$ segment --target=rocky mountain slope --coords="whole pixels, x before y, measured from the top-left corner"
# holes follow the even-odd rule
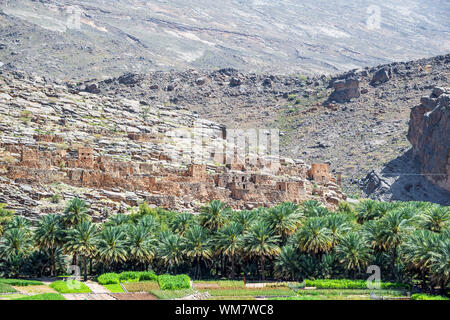
[[[366,66],[433,56],[449,52],[450,6],[447,0],[368,1],[308,0],[299,1],[285,0],[272,1],[260,0],[245,1],[129,0],[94,0],[84,1],[62,0],[0,0],[0,62],[8,67],[62,79],[81,79],[117,76],[127,72],[144,73],[155,70],[217,69],[231,67],[247,72],[269,72],[273,74],[290,74],[298,72],[304,74],[333,73]]]
[[[330,162],[333,172],[342,172],[345,189],[351,194],[360,194],[359,181],[372,171],[383,167],[409,150],[412,146],[407,139],[408,126],[411,108],[435,86],[448,86],[450,77],[450,55],[355,70],[330,77],[324,75],[315,77],[299,76],[276,76],[269,74],[249,74],[230,69],[207,72],[192,70],[184,72],[159,72],[143,74],[128,74],[115,78],[102,81],[92,81],[70,84],[74,90],[87,91],[148,101],[152,104],[183,106],[197,113],[202,117],[225,124],[231,128],[278,128],[283,132],[280,147],[284,155],[295,158],[302,158],[309,162]]]
[[[388,201],[397,200],[417,200],[434,202],[446,205],[450,205],[449,165],[450,161],[449,118],[449,88],[435,87],[429,96],[422,96],[420,104],[411,109],[411,119],[409,125],[408,138],[412,145],[412,149],[390,162],[384,167],[371,172],[360,182],[366,193],[377,199]]]
[[[63,204],[58,201],[76,196],[88,199],[92,209],[100,220],[110,213],[121,212],[144,201],[154,206],[187,211],[198,211],[201,206],[214,199],[225,201],[232,207],[238,209],[248,209],[258,206],[267,206],[285,201],[302,201],[308,199],[315,199],[332,208],[347,197],[341,192],[338,179],[329,174],[328,165],[308,165],[302,161],[276,157],[270,151],[273,146],[264,143],[257,145],[258,151],[247,150],[248,146],[236,144],[231,131],[222,125],[206,120],[181,107],[154,104],[150,105],[146,101],[133,100],[114,95],[110,96],[81,92],[19,72],[1,72],[0,80],[0,203],[4,203],[21,214],[34,217],[44,213],[61,211]],[[264,139],[274,138],[271,132],[262,132]]]

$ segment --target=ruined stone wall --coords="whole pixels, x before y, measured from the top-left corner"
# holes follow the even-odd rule
[[[331,177],[328,164],[312,164],[310,169],[308,171],[308,178],[309,178],[317,182],[321,182],[323,183],[327,182],[331,180]]]
[[[73,186],[107,190],[147,191],[157,196],[152,203],[168,208],[176,200],[185,199],[189,202],[193,200],[203,203],[216,199],[226,202],[235,209],[245,208],[259,205],[270,206],[284,201],[299,202],[308,199],[313,188],[307,177],[323,182],[321,188],[313,191],[316,195],[333,204],[339,201],[343,196],[338,187],[330,182],[332,178],[329,173],[329,167],[325,164],[313,164],[306,177],[304,166],[285,163],[279,168],[278,175],[255,173],[254,169],[243,166],[230,166],[209,174],[206,165],[195,164],[189,165],[187,169],[157,167],[152,163],[124,161],[114,161],[110,156],[103,156],[95,157],[93,148],[79,148],[76,153],[65,150],[44,151],[22,147],[20,151],[20,162],[8,166],[8,177],[13,180],[30,183],[45,183],[62,182]],[[286,173],[296,174],[290,178]],[[115,193],[107,193],[112,198]],[[135,199],[127,202],[136,203]]]

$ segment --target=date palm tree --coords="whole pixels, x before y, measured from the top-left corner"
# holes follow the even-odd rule
[[[107,266],[111,267],[118,264],[120,262],[126,261],[127,257],[127,240],[125,230],[121,227],[106,227],[101,231],[99,235],[98,248],[98,256]]]
[[[302,203],[300,210],[303,216],[308,218],[313,217],[321,217],[326,216],[330,213],[328,209],[324,207],[316,200],[307,200]]]
[[[280,237],[277,235],[275,235],[268,224],[262,221],[258,221],[252,225],[248,232],[244,235],[243,240],[243,245],[244,251],[248,257],[252,257],[259,258],[260,264],[261,279],[265,281],[265,271],[264,267],[265,259],[274,257],[278,255],[280,251],[279,245]]]
[[[160,237],[159,246],[157,253],[158,256],[161,260],[166,268],[168,273],[171,269],[176,270],[179,265],[183,262],[183,254],[182,250],[183,246],[183,240],[180,236],[169,231],[165,231],[160,233]]]
[[[224,203],[218,200],[213,200],[205,207],[201,208],[200,218],[200,222],[201,226],[210,230],[211,231],[216,231],[222,227],[225,223],[228,217],[231,212],[230,208]]]
[[[426,275],[430,273],[432,253],[435,249],[437,245],[436,244],[438,240],[438,235],[428,230],[416,230],[406,239],[402,245],[401,250],[403,259],[410,268],[410,269],[417,270],[420,275],[422,279],[422,289],[426,288]]]
[[[336,247],[336,257],[345,267],[349,271],[354,275],[355,271],[359,272],[368,265],[372,258],[371,250],[366,239],[359,233],[353,232],[349,232],[341,238],[340,242]]]
[[[82,255],[84,264],[83,265],[84,281],[87,281],[87,259],[94,254],[97,248],[98,240],[98,231],[97,227],[92,223],[88,221],[83,221],[78,224],[68,231],[66,238],[66,242],[63,248],[65,252]]]
[[[75,197],[68,203],[64,211],[63,218],[64,223],[66,227],[70,228],[79,224],[84,221],[89,220],[89,216],[87,213],[89,208],[85,201]]]
[[[90,220],[90,218],[87,213],[89,209],[85,201],[76,197],[69,201],[64,211],[62,219],[64,224],[66,228],[70,229],[76,226],[82,222]],[[78,253],[74,252],[72,260],[73,266],[78,264],[77,258],[77,254]]]
[[[388,212],[380,221],[381,239],[385,250],[392,251],[391,269],[393,273],[394,271],[395,263],[397,258],[398,248],[407,234],[412,230],[411,223],[411,213],[408,208],[404,208],[398,209]]]
[[[14,229],[21,230],[28,234],[31,232],[31,221],[21,216],[14,216],[7,224],[5,229]]]
[[[61,220],[59,215],[54,214],[51,214],[44,216],[38,221],[34,236],[36,244],[39,248],[46,250],[49,252],[51,263],[51,275],[56,277],[56,259],[55,261],[56,250],[63,244],[64,236],[65,236]]]
[[[365,222],[362,228],[362,231],[369,244],[371,248],[378,252],[384,250],[384,243],[382,231],[381,226],[379,221],[371,220],[366,222]]]
[[[143,265],[150,262],[155,255],[155,244],[156,240],[152,236],[148,229],[141,225],[136,225],[138,226],[133,226],[128,229],[128,235],[126,243],[129,253],[130,258]]]
[[[420,223],[421,227],[434,232],[438,233],[447,228],[450,227],[450,208],[442,206],[436,205],[432,205],[428,208],[420,215]]]
[[[312,217],[307,220],[302,227],[298,230],[294,236],[295,241],[298,246],[300,250],[314,255],[323,253],[328,251],[332,248],[333,240],[331,229],[327,228],[327,222],[324,218],[320,217]]]
[[[137,225],[140,226],[146,230],[150,233],[154,233],[159,228],[159,224],[154,216],[150,215],[146,215],[144,216],[138,220]]]
[[[301,215],[298,210],[298,206],[296,204],[287,202],[272,208],[268,210],[266,214],[263,217],[264,220],[275,233],[281,237],[282,241],[285,241],[290,235],[294,233],[299,226],[301,221]]]
[[[206,231],[202,227],[198,225],[194,225],[186,231],[184,240],[183,251],[186,256],[196,262],[197,268],[196,275],[199,279],[201,276],[201,260],[210,260],[212,256],[212,251],[210,245],[209,236]]]
[[[333,214],[326,217],[327,228],[330,229],[331,233],[332,241],[332,246],[334,247],[338,242],[341,236],[342,236],[348,232],[351,231],[352,228],[349,222],[348,223],[348,218],[342,214],[341,214],[335,213],[337,214]]]
[[[0,257],[6,260],[11,266],[15,266],[15,273],[20,274],[20,269],[23,264],[26,257],[30,255],[33,248],[33,244],[32,237],[30,237],[31,231],[23,228],[19,229],[15,228],[11,228],[6,230],[3,235],[0,239]]]
[[[383,216],[383,213],[387,212],[388,208],[387,206],[383,207],[384,205],[380,204],[373,200],[368,199],[361,202],[357,207],[356,211],[356,215],[358,223],[363,224],[364,222],[380,218]]]
[[[431,260],[430,258],[431,265],[431,269],[432,277],[440,286],[441,294],[446,294],[446,289],[450,281],[450,237],[449,239],[450,232],[444,235],[441,235],[439,240],[435,249],[431,254]]]
[[[130,221],[130,217],[124,214],[121,213],[110,216],[108,219],[104,224],[105,227],[119,227],[126,226]]]
[[[298,264],[299,256],[298,251],[291,245],[286,245],[281,248],[281,251],[275,262],[275,275],[279,277],[289,279],[294,281],[296,274],[300,271],[299,262]]]
[[[195,216],[189,213],[182,213],[178,215],[177,215],[173,221],[172,220],[171,227],[172,231],[176,233],[181,236],[184,236],[188,230],[193,224],[195,221]]]
[[[241,210],[243,211],[238,211],[233,213],[231,219],[232,221],[236,222],[242,226],[243,232],[247,231],[255,220],[256,219],[256,215],[255,211]]]
[[[235,273],[235,261],[236,257],[241,250],[241,239],[244,229],[242,225],[236,222],[231,222],[220,229],[217,233],[215,238],[215,242],[217,249],[231,260],[231,279],[234,279]]]

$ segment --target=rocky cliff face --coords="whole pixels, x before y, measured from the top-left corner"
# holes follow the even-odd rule
[[[450,139],[449,132],[449,89],[442,87],[433,87],[431,95],[422,97],[420,104],[411,109],[409,128],[407,137],[412,145],[411,149],[389,162],[384,166],[370,172],[365,178],[360,181],[360,185],[366,194],[375,199],[386,201],[402,200],[407,201],[426,201],[438,203],[444,205],[450,205],[449,162]]]
[[[422,97],[421,104],[412,109],[409,129],[408,134],[408,139],[411,143],[413,147],[413,158],[418,162],[421,173],[430,181],[436,185],[450,192],[450,98],[450,88],[440,88],[438,87],[433,89],[432,95],[428,96]]]

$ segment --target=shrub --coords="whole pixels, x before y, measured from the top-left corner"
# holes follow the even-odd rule
[[[101,275],[97,278],[97,282],[102,285],[115,284],[119,284],[119,275],[115,273],[106,273]]]
[[[76,280],[72,280],[74,281],[56,281],[50,284],[50,287],[57,291],[61,293],[91,293],[91,290],[83,283]]]
[[[434,295],[436,296],[424,294],[414,294],[411,296],[411,300],[450,300],[450,298],[449,298],[442,296]]]
[[[51,198],[51,203],[56,204],[57,204],[62,200],[62,196],[58,194],[53,194]]]
[[[139,276],[139,280],[140,282],[145,281],[157,281],[157,276],[153,271],[149,271],[147,272],[141,272]]]
[[[30,280],[14,279],[0,279],[0,283],[6,284],[14,286],[28,286],[39,285],[43,285],[43,283],[39,281]]]
[[[62,295],[54,293],[43,293],[45,294],[41,294],[30,296],[14,299],[15,300],[66,300]]]
[[[161,290],[173,290],[188,289],[191,287],[190,284],[190,280],[189,276],[185,275],[178,275],[174,276],[170,275],[160,275],[157,280]]]
[[[140,273],[142,272],[127,271],[126,272],[122,272],[119,276],[120,283],[121,282],[137,282],[139,281]]]

